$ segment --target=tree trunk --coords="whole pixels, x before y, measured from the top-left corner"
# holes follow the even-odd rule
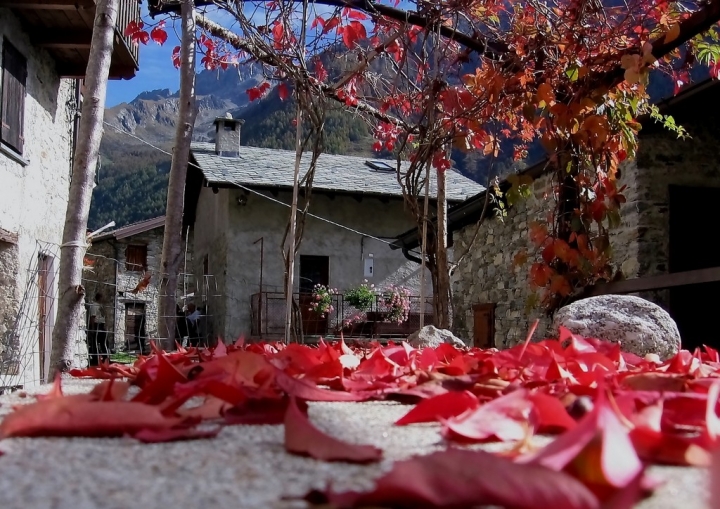
[[[108,78],[112,54],[119,0],[99,0],[97,5],[86,76],[81,118],[78,131],[78,142],[75,154],[60,255],[59,282],[59,304],[57,310],[57,319],[53,331],[50,367],[50,379],[55,378],[56,374],[67,369],[73,361],[73,342],[77,336],[85,292],[82,283],[83,260],[87,247],[86,243],[87,223],[100,145],[103,131],[102,124],[104,116]]]
[[[435,317],[437,328],[450,329],[452,325],[450,313],[450,284],[449,267],[447,251],[447,238],[448,234],[447,215],[446,182],[446,172],[437,171],[437,222],[436,245],[436,287],[434,290],[434,297]]]
[[[286,264],[286,286],[285,291],[286,305],[285,341],[287,345],[291,342],[293,334],[293,298],[295,255],[296,257],[296,233],[299,185],[299,177],[302,154],[302,114],[300,98],[298,90],[297,95],[296,130],[296,154],[293,181],[293,189],[291,209],[289,223],[288,246],[285,260]]]
[[[181,7],[182,26],[179,111],[168,187],[166,216],[161,267],[162,273],[159,301],[160,316],[159,325],[159,335],[162,348],[166,350],[172,350],[175,344],[176,304],[176,296],[178,284],[178,274],[182,259],[182,226],[183,202],[190,148],[196,115],[195,98],[195,0],[183,0]]]

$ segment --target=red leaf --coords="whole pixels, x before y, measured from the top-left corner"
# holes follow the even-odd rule
[[[518,461],[540,464],[552,469],[565,471],[587,484],[604,499],[613,495],[616,491],[629,485],[643,470],[643,466],[638,458],[626,429],[616,414],[609,406],[603,395],[603,391],[599,390],[599,395],[593,409],[578,423],[576,427],[560,436],[540,451],[528,455]]]
[[[341,19],[337,16],[333,16],[333,17],[326,21],[323,25],[323,34],[326,34],[331,30],[336,27],[341,23]]]
[[[347,443],[332,437],[317,429],[299,409],[294,399],[292,397],[285,416],[284,424],[285,436],[284,442],[286,450],[294,454],[308,456],[325,461],[339,461],[355,463],[369,463],[379,461],[382,457],[382,450],[370,445],[359,445]]]
[[[448,438],[463,441],[485,441],[495,438],[501,441],[521,440],[527,437],[532,431],[530,421],[534,408],[533,404],[528,398],[527,390],[520,389],[489,402],[474,410],[444,422],[444,433]]]
[[[187,377],[176,367],[169,361],[166,355],[157,355],[158,368],[153,379],[143,387],[141,391],[131,401],[152,404],[157,404],[161,403],[174,393],[175,386],[176,382],[181,384],[187,381]]]
[[[351,19],[357,19],[361,21],[369,19],[368,15],[362,12],[356,10],[346,6],[343,10],[343,16],[347,16]]]
[[[368,399],[367,396],[338,391],[332,391],[320,388],[316,385],[301,379],[294,378],[279,370],[276,374],[276,382],[278,386],[289,395],[308,401],[363,401]]]
[[[86,395],[47,399],[33,404],[22,406],[4,418],[0,426],[0,439],[9,437],[58,436],[112,437],[136,433],[144,429],[166,429],[181,424],[181,419],[163,416],[159,407],[134,402],[106,401],[96,401],[88,400]]]
[[[138,32],[141,31],[145,24],[140,20],[131,20],[128,24],[123,34],[127,37],[131,37]]]
[[[166,31],[160,26],[155,26],[152,30],[150,34],[150,38],[159,45],[163,45],[168,39],[168,35]]]
[[[353,49],[357,41],[362,40],[367,38],[367,33],[363,24],[358,21],[352,21],[348,24],[340,28],[344,43],[348,49]]]
[[[258,99],[262,98],[266,94],[270,87],[270,84],[267,82],[263,82],[263,83],[255,87],[245,90],[251,102]]]
[[[539,433],[557,432],[559,430],[564,431],[576,427],[576,421],[568,414],[564,405],[555,397],[540,393],[533,393],[528,397],[533,403],[536,413],[538,429]]]
[[[237,406],[227,409],[224,413],[225,420],[230,424],[263,425],[278,425],[283,423],[288,406],[289,398],[285,397],[281,399],[249,399]],[[304,404],[305,409],[308,406]]]
[[[326,22],[325,21],[321,16],[317,16],[312,23],[310,29],[314,29],[318,26],[324,27]]]
[[[277,86],[279,98],[283,101],[287,100],[290,94],[290,92],[289,88],[286,83],[282,83]]]
[[[317,60],[315,64],[315,73],[318,80],[318,81],[322,82],[326,81],[328,77],[328,73],[323,64],[320,60]]]
[[[457,416],[469,410],[477,408],[479,405],[477,397],[468,391],[460,392],[449,392],[423,400],[395,423],[397,425],[403,425],[426,422],[432,422]]]
[[[379,479],[372,491],[364,493],[354,492],[336,493],[329,490],[323,494],[332,505],[343,508],[368,507],[420,507],[431,508],[470,507],[490,505],[523,509],[547,508],[558,509],[591,509],[600,507],[596,497],[578,481],[563,473],[553,471],[538,465],[522,465],[483,451],[449,449],[428,455],[394,463],[392,470]]]
[[[272,30],[273,40],[273,44],[274,48],[279,50],[283,48],[283,41],[285,34],[284,24],[277,22],[273,26]]]
[[[134,434],[133,438],[144,443],[160,443],[185,440],[191,440],[213,438],[218,434],[221,429],[219,426],[211,430],[200,430],[189,428],[157,429],[144,429]]]
[[[176,46],[173,50],[172,57],[172,61],[175,68],[180,68],[181,64],[181,48],[180,46]]]

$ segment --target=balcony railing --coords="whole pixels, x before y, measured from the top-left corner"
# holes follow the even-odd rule
[[[347,302],[343,294],[332,295],[333,310],[324,316],[310,309],[313,295],[295,293],[294,298],[300,309],[303,337],[338,336],[342,330],[344,337],[365,338],[405,338],[420,327],[420,315],[424,313],[424,325],[434,325],[434,318],[432,310],[432,299],[427,297],[423,306],[419,296],[410,296],[410,311],[406,320],[399,324],[388,320],[388,311],[378,296],[368,312],[360,312]],[[253,294],[251,298],[252,320],[252,337],[260,339],[278,339],[284,337],[286,301],[282,291],[265,291]]]

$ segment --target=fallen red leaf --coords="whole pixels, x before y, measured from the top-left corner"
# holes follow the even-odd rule
[[[157,355],[157,369],[153,377],[131,401],[150,404],[157,404],[161,403],[174,393],[175,385],[185,383],[187,378],[177,367],[173,365],[165,355]]]
[[[526,509],[546,508],[559,509],[594,509],[600,506],[596,497],[578,481],[566,474],[548,469],[539,465],[523,465],[485,452],[456,449],[451,449],[394,463],[392,470],[378,480],[374,489],[366,493],[354,492],[337,493],[331,490],[321,493],[315,492],[308,497],[315,501],[319,496],[339,508],[374,507],[415,508],[462,508],[488,505]]]
[[[239,405],[226,409],[223,415],[227,423],[232,424],[259,425],[278,425],[284,422],[288,407],[289,402],[289,398],[285,397],[281,399],[248,399]],[[307,410],[307,404],[302,401],[298,403],[302,409]]]
[[[5,417],[0,425],[0,438],[43,436],[73,436],[102,437],[121,436],[125,434],[133,434],[145,429],[167,429],[181,424],[182,419],[164,416],[158,407],[136,402],[112,401],[91,401],[86,397],[68,396],[67,397],[47,399],[19,407],[12,413]]]
[[[279,388],[286,392],[289,396],[293,396],[308,401],[363,401],[368,399],[368,396],[338,391],[332,391],[320,388],[313,383],[300,379],[294,378],[278,370],[276,374],[275,381]]]
[[[496,399],[456,417],[443,421],[443,431],[446,437],[453,440],[477,442],[495,439],[502,441],[521,440],[531,434],[534,426],[532,419],[534,406],[526,390],[520,389]]]
[[[144,443],[160,443],[185,440],[191,440],[213,438],[218,434],[221,428],[217,427],[210,430],[199,430],[191,428],[155,429],[143,429],[133,435],[133,438]]]
[[[534,392],[527,397],[534,405],[537,421],[537,433],[549,433],[571,429],[575,427],[576,422],[568,413],[564,405],[556,397],[547,395],[539,392]]]
[[[339,461],[355,463],[370,463],[378,461],[382,458],[382,450],[370,445],[359,445],[347,443],[326,434],[315,427],[298,407],[294,398],[291,398],[284,420],[285,437],[284,441],[286,450],[291,453],[306,456],[325,461]]]
[[[449,392],[423,400],[395,423],[397,425],[404,425],[416,423],[433,422],[458,416],[469,410],[476,409],[479,405],[477,397],[473,394],[467,391],[457,392]]]
[[[557,471],[565,471],[583,482],[603,501],[611,497],[619,490],[629,485],[644,469],[634,449],[626,428],[601,392],[593,408],[574,428],[560,436],[541,450],[519,459],[520,462],[540,464]]]

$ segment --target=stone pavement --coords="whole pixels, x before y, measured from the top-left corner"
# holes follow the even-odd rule
[[[372,444],[385,450],[385,459],[377,465],[364,466],[323,462],[287,454],[283,448],[283,426],[226,426],[215,439],[159,444],[143,444],[130,439],[50,438],[0,440],[0,507],[4,509],[112,509],[139,508],[208,509],[216,507],[249,509],[304,508],[307,504],[291,497],[301,497],[312,488],[323,488],[330,480],[336,490],[370,489],[378,475],[390,468],[393,461],[442,449],[437,425],[429,424],[396,427],[391,424],[411,407],[395,403],[371,402],[367,403],[311,403],[309,416],[318,427],[339,438],[353,442]],[[651,498],[638,505],[638,509],[705,509],[708,488],[706,472],[702,469],[679,467],[652,467],[651,472],[657,477],[666,481]],[[11,410],[11,405],[34,401],[32,397],[20,398],[17,393],[0,397],[0,417]],[[63,386],[66,394],[88,391],[95,381],[65,380]],[[500,450],[508,445],[492,444],[483,447],[489,450]],[[47,386],[34,392],[47,392]]]

